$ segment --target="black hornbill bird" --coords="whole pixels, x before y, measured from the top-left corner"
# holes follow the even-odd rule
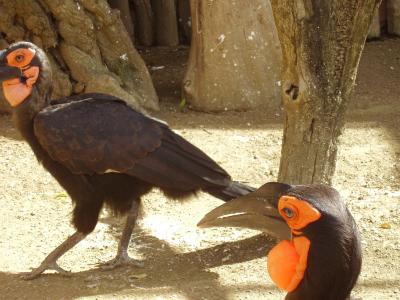
[[[111,268],[122,264],[135,263],[128,255],[127,250],[136,219],[141,196],[147,193],[154,187],[160,188],[167,197],[184,198],[202,190],[224,201],[246,194],[254,189],[246,185],[232,181],[228,173],[203,152],[175,133],[164,123],[136,111],[120,99],[104,94],[83,94],[51,102],[52,77],[49,61],[44,51],[30,42],[17,42],[0,52],[0,79],[5,97],[12,107],[14,122],[24,139],[28,142],[39,162],[44,166],[67,192],[74,203],[72,222],[77,231],[46,257],[39,267],[27,274],[26,279],[34,278],[47,269],[53,269],[59,272],[66,273],[57,264],[57,259],[83,239],[95,228],[99,214],[104,204],[111,208],[117,214],[127,214],[127,219],[118,248],[117,256],[106,265]]]
[[[343,300],[348,298],[358,278],[361,267],[361,251],[360,238],[355,221],[336,190],[324,185],[290,185],[282,183],[271,182],[261,186],[258,190],[224,204],[211,211],[199,222],[198,226],[203,227],[221,226],[242,227],[260,230],[284,240],[274,247],[268,254],[268,271],[275,284],[288,292],[285,299],[290,300]]]

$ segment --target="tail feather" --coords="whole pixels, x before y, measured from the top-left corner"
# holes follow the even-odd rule
[[[234,181],[231,181],[229,185],[221,187],[222,186],[210,188],[205,189],[206,192],[224,201],[229,201],[235,198],[246,195],[247,194],[256,190],[256,188],[254,188],[242,183]]]

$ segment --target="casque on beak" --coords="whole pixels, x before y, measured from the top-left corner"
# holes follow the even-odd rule
[[[274,183],[267,183],[254,192],[230,201],[216,208],[205,215],[197,225],[202,228],[211,227],[239,227],[252,229],[262,231],[279,239],[290,239],[291,235],[291,231],[285,220],[281,216],[278,211],[277,205],[281,192],[290,188],[290,186],[281,184],[281,187]]]
[[[0,82],[11,79],[18,78],[22,76],[22,72],[21,71],[18,67],[8,66],[3,63],[5,50],[1,50],[3,51],[0,51]]]

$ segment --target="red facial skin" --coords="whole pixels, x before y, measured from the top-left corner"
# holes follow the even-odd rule
[[[308,254],[311,244],[310,240],[304,236],[296,236],[301,234],[301,230],[309,224],[318,220],[321,216],[320,212],[307,202],[296,198],[292,196],[283,196],[279,199],[278,206],[279,213],[285,220],[292,231],[293,236],[291,241],[286,240],[282,241],[271,250],[268,255],[268,271],[271,278],[277,286],[289,292],[294,291],[300,283],[304,276],[304,273],[307,267],[307,262]]]
[[[6,57],[8,65],[20,68],[25,78],[26,78],[26,82],[21,82],[20,78],[17,78],[4,81],[2,84],[5,97],[12,107],[15,107],[22,103],[32,92],[33,85],[35,84],[38,78],[39,74],[39,67],[35,66],[30,66],[30,64],[35,55],[35,51],[31,49],[18,49],[11,52]]]

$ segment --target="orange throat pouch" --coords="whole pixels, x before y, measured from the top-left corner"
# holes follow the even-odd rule
[[[35,84],[39,75],[39,67],[34,66],[29,68],[23,72],[24,76],[27,78],[25,83],[18,78],[7,80],[2,83],[4,95],[6,99],[12,107],[15,107],[22,103],[32,92],[33,85]]]
[[[269,275],[274,283],[280,288],[289,292],[294,291],[300,283],[304,276],[307,266],[307,259],[310,246],[310,241],[304,235],[299,237],[294,237],[292,241],[284,240],[277,244],[269,253],[267,259]]]

